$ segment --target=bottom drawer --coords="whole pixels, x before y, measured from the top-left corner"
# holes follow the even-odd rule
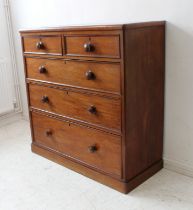
[[[110,174],[113,174],[117,176],[121,177],[121,138],[118,136],[83,126],[55,119],[55,118],[46,116],[38,113],[32,112],[32,120],[33,126],[34,142],[58,151],[79,161]]]

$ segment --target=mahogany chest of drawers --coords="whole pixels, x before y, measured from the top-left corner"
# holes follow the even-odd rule
[[[32,30],[20,30],[21,34],[26,80],[32,136],[32,151],[124,193],[127,193],[158,171],[162,168],[163,128],[164,94],[165,22],[149,22],[141,23],[118,25],[55,28]]]

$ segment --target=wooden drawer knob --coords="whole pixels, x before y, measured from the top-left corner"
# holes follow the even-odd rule
[[[85,75],[87,80],[94,80],[96,77],[94,73],[90,70],[88,71],[87,71]]]
[[[48,103],[49,101],[49,100],[48,96],[43,96],[41,99],[42,103]]]
[[[47,137],[52,136],[53,133],[52,132],[49,128],[48,131],[47,129],[45,133]]]
[[[97,151],[97,149],[96,145],[92,145],[88,147],[88,151],[91,153],[93,153]]]
[[[96,107],[92,105],[92,106],[89,107],[88,110],[91,114],[96,114],[97,112],[97,111]]]
[[[40,41],[36,43],[36,48],[39,49],[44,49],[44,45],[43,42]]]
[[[39,69],[39,73],[41,74],[45,74],[47,71],[45,67],[44,66],[40,66]]]
[[[93,52],[95,49],[94,45],[90,43],[85,43],[84,46],[85,51],[88,52]]]

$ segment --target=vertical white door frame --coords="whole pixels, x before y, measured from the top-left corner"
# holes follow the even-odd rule
[[[12,23],[11,18],[10,7],[9,0],[4,0],[3,5],[4,3],[4,7],[6,19],[7,33],[8,33],[9,47],[10,55],[11,59],[12,75],[14,86],[14,91],[15,101],[13,101],[14,105],[14,111],[13,113],[9,113],[4,116],[5,117],[10,115],[11,114],[22,112],[22,106],[20,93],[20,89],[18,75],[16,59],[14,42],[13,33]]]

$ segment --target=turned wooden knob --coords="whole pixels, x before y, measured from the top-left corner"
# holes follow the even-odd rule
[[[49,100],[48,96],[43,96],[41,99],[42,103],[48,103],[49,101]]]
[[[88,147],[88,151],[91,153],[93,153],[97,151],[97,149],[96,145],[92,145]]]
[[[43,42],[40,41],[36,43],[36,48],[39,49],[44,49],[44,45]]]
[[[84,46],[85,51],[88,52],[93,52],[95,49],[94,45],[90,43],[85,43]]]
[[[53,134],[51,130],[49,128],[48,131],[47,129],[45,133],[46,135],[47,136],[51,136]]]
[[[45,74],[47,71],[45,67],[44,66],[40,66],[39,69],[39,73],[41,74]]]
[[[90,70],[88,70],[85,75],[87,80],[94,80],[96,77],[94,73]]]
[[[97,110],[96,107],[92,105],[92,106],[89,107],[88,110],[91,114],[96,114]]]

